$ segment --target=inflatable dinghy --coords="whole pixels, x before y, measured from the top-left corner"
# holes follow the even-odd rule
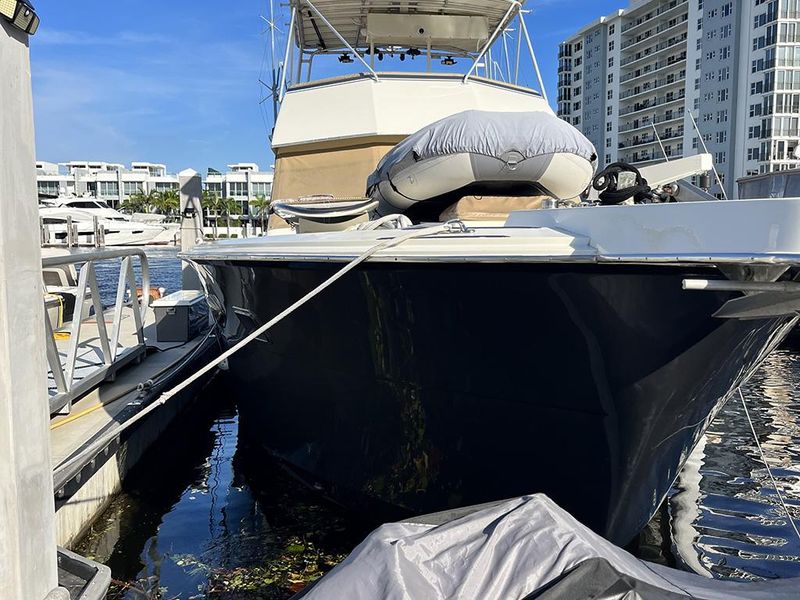
[[[464,196],[547,196],[563,200],[576,198],[589,186],[594,173],[595,149],[590,141],[571,125],[548,112],[496,112],[469,110],[440,120],[411,135],[397,145],[384,157],[368,180],[368,196],[380,202],[376,213],[382,215],[401,212],[417,220],[429,219]]]

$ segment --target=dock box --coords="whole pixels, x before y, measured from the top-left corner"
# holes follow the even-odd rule
[[[209,314],[208,306],[203,291],[182,290],[168,295],[153,302],[152,306],[155,312],[157,341],[161,343],[166,342],[186,342],[194,338],[208,326]]]

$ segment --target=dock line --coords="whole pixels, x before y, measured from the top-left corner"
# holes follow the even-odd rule
[[[59,489],[82,468],[86,458],[101,451],[125,430],[158,407],[164,404],[168,398],[159,403],[159,399],[117,426],[95,442],[85,448],[81,452],[59,464],[53,471],[55,491]],[[158,386],[167,376],[169,372],[179,370],[189,363],[204,346],[208,338],[219,330],[219,325],[216,321],[195,348],[175,365],[166,367],[157,373],[154,378],[148,380],[150,384],[147,389]],[[93,406],[75,415],[76,419],[118,401],[127,395],[142,388],[143,383],[139,382],[121,395],[107,402]],[[55,425],[60,426],[75,419],[67,419]]]
[[[167,402],[171,398],[214,369],[268,330],[318,295],[360,264],[378,252],[397,246],[409,240],[436,235],[445,232],[454,232],[463,233],[467,230],[463,223],[457,220],[438,225],[413,230],[403,235],[378,243],[351,261],[318,286],[303,296],[259,328],[254,331],[183,381],[160,395],[156,400],[111,431],[70,459],[58,466],[54,471],[55,489],[60,489],[69,478],[63,478],[63,474],[101,451],[125,430]]]

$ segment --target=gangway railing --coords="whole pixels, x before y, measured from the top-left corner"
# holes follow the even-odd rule
[[[112,378],[118,369],[129,362],[142,359],[146,351],[144,328],[150,297],[149,265],[146,254],[141,249],[120,249],[69,253],[65,255],[42,257],[42,270],[63,267],[80,267],[74,291],[75,305],[72,321],[54,329],[45,306],[46,351],[48,366],[54,382],[48,386],[50,415],[69,413],[73,402],[107,379]],[[97,262],[121,259],[114,305],[110,307],[103,307],[96,271]],[[79,375],[78,359],[81,349],[93,354],[97,361],[83,367]],[[135,258],[139,260],[141,272],[141,299],[138,298],[134,265]],[[120,344],[124,321],[132,316],[134,330],[125,332],[124,344]],[[95,325],[87,339],[80,339],[90,322]],[[112,315],[110,333],[106,321],[108,314]],[[95,310],[90,316],[90,306]]]

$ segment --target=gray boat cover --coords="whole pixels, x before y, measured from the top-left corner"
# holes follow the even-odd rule
[[[677,600],[687,598],[710,600],[786,600],[800,598],[800,578],[753,583],[714,580],[639,560],[588,529],[544,495],[532,495],[489,505],[428,516],[411,521],[383,525],[371,534],[339,565],[314,585],[295,597],[307,600],[334,599],[362,600],[459,599],[502,600],[574,600],[589,598],[596,600]]]
[[[403,140],[385,155],[368,179],[368,190],[381,181],[390,178],[396,167],[406,163],[410,156],[417,161],[440,156],[464,153],[490,157],[507,162],[511,159],[518,161],[561,153],[574,154],[591,162],[596,158],[595,150],[591,142],[574,127],[550,113],[542,111],[504,112],[469,110],[442,119],[422,129]]]

